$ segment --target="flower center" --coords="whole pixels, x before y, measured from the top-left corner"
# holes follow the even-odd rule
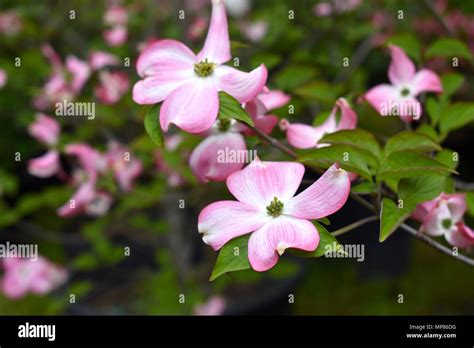
[[[442,225],[445,229],[449,229],[452,225],[452,221],[449,219],[446,219],[442,220]]]
[[[229,119],[219,119],[218,122],[218,130],[221,132],[227,132],[230,128],[231,124],[231,120]]]
[[[408,96],[410,94],[410,90],[409,89],[405,87],[405,89],[404,87],[401,91],[401,95],[404,97]]]
[[[282,212],[284,204],[280,201],[279,201],[277,197],[274,197],[273,201],[266,207],[268,215],[272,216],[273,217],[278,217]]]
[[[216,65],[215,63],[209,62],[207,58],[206,59],[198,63],[194,64],[194,72],[200,77],[205,77],[210,76],[213,72]]]

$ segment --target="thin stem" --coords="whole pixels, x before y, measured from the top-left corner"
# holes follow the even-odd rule
[[[365,218],[348,225],[333,232],[331,234],[336,237],[359,227],[363,225],[373,221],[378,220],[378,216],[371,216],[366,218]]]
[[[474,260],[466,256],[460,254],[454,255],[453,250],[439,243],[433,239],[419,232],[415,229],[411,227],[406,224],[402,224],[400,227],[415,237],[431,247],[453,258],[470,266],[474,266]]]

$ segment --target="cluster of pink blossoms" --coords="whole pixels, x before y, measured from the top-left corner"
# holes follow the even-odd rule
[[[412,214],[412,218],[422,223],[420,228],[420,232],[433,236],[444,236],[447,242],[453,246],[466,249],[474,246],[474,231],[465,224],[462,219],[466,209],[465,194],[449,194],[443,193],[436,198],[430,201],[420,204]]]
[[[102,189],[97,189],[96,185],[102,176],[106,176],[111,170],[121,191],[127,192],[132,189],[134,179],[143,171],[141,161],[133,157],[126,147],[116,142],[109,142],[107,152],[101,153],[87,144],[82,143],[68,144],[64,146],[64,155],[75,163],[70,176],[62,169],[60,159],[61,154],[58,145],[60,133],[60,126],[53,118],[43,114],[38,114],[35,121],[29,126],[29,133],[43,144],[49,147],[48,151],[40,157],[30,160],[28,164],[28,170],[31,175],[44,178],[56,175],[78,189],[70,200],[58,209],[58,215],[65,217],[72,216],[82,213],[96,216],[106,214],[112,202],[112,194]]]
[[[18,299],[30,293],[37,294],[44,294],[48,293],[57,287],[63,284],[67,279],[67,271],[61,267],[48,261],[40,255],[36,260],[10,257],[2,260],[1,265],[3,269],[3,275],[0,281],[0,288],[4,295],[12,299]]]
[[[90,53],[88,61],[84,61],[72,55],[67,57],[64,65],[58,54],[48,45],[44,45],[42,48],[43,53],[48,60],[52,68],[52,73],[43,87],[41,94],[36,97],[33,101],[34,106],[40,110],[45,110],[54,106],[57,102],[70,101],[74,100],[80,93],[91,76],[94,72],[98,74],[99,83],[94,90],[96,98],[102,103],[107,104],[114,104],[120,100],[129,89],[129,80],[128,76],[125,72],[109,70],[119,66],[120,62],[119,58],[109,53],[100,51],[94,51]]]
[[[248,256],[251,267],[258,271],[264,271],[274,266],[287,247],[311,251],[317,248],[320,239],[316,227],[307,220],[318,219],[333,214],[345,204],[350,191],[351,175],[334,164],[312,185],[293,198],[304,175],[304,168],[301,164],[286,162],[265,162],[257,158],[244,168],[244,161],[230,161],[219,157],[227,151],[246,152],[247,146],[243,136],[253,132],[244,125],[233,120],[217,119],[219,108],[218,92],[224,91],[239,101],[262,133],[270,134],[279,120],[276,116],[266,115],[268,111],[286,105],[291,97],[280,91],[271,91],[266,87],[267,71],[264,64],[249,73],[224,65],[231,57],[225,7],[222,1],[213,1],[210,25],[203,49],[196,55],[186,46],[176,40],[161,40],[151,43],[141,54],[137,63],[137,70],[142,79],[133,87],[133,99],[139,104],[155,104],[163,102],[158,116],[162,130],[167,131],[172,123],[186,132],[198,134],[206,138],[194,149],[189,159],[190,167],[200,182],[225,181],[229,190],[237,200],[217,202],[205,207],[199,216],[198,229],[203,235],[203,241],[217,250],[236,237],[249,233]],[[421,106],[416,97],[425,92],[442,93],[440,78],[432,71],[424,68],[416,73],[415,66],[402,49],[390,44],[392,59],[388,72],[391,85],[385,84],[373,87],[363,96],[382,116],[395,115],[409,123],[421,115]],[[319,142],[324,135],[346,129],[354,129],[357,124],[357,115],[344,98],[340,98],[323,124],[317,127],[280,120],[280,127],[286,134],[288,143],[296,148],[305,149],[329,146]],[[450,213],[449,195],[444,195],[433,202],[426,202],[436,212],[415,213],[414,217],[423,220],[422,231],[439,236],[441,225],[445,230],[444,234],[450,243],[465,247],[473,232],[460,221],[459,211]],[[336,2],[340,8],[330,9],[341,12],[357,7],[360,1]],[[193,32],[201,33],[204,22],[200,20]],[[450,217],[438,220],[445,215]]]
[[[231,58],[226,16],[224,4],[214,0],[209,30],[203,49],[196,55],[182,43],[172,40],[162,40],[154,43],[143,51],[137,62],[137,71],[143,79],[134,85],[133,98],[138,104],[154,104],[162,102],[159,117],[162,130],[167,131],[171,123],[188,132],[200,134],[207,137],[190,155],[190,165],[199,181],[226,181],[229,190],[238,201],[216,202],[204,208],[199,217],[198,229],[203,235],[203,241],[217,250],[229,241],[244,234],[251,233],[248,249],[248,257],[253,270],[266,271],[275,265],[279,256],[288,248],[296,248],[308,251],[314,251],[319,243],[319,235],[315,226],[308,220],[322,218],[339,210],[346,202],[350,189],[349,175],[335,164],[317,181],[304,191],[293,198],[304,175],[304,166],[298,163],[284,162],[264,162],[257,158],[244,168],[244,162],[219,161],[219,150],[247,151],[243,134],[249,135],[253,132],[245,126],[232,120],[216,120],[219,109],[218,91],[225,91],[240,102],[252,118],[256,127],[268,135],[279,122],[275,115],[267,115],[267,111],[286,105],[290,97],[280,91],[271,91],[266,87],[267,71],[264,64],[248,74],[223,64]],[[337,104],[345,116],[337,125],[334,113],[327,122],[322,133],[355,126],[356,116],[343,99]],[[318,138],[314,138],[311,146],[316,146]]]

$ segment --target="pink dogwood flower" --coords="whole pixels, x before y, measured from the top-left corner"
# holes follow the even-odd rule
[[[28,170],[29,174],[38,177],[43,178],[47,178],[55,175],[61,170],[60,163],[60,159],[59,152],[55,150],[50,150],[45,154],[37,158],[32,159],[28,161]]]
[[[40,109],[45,109],[58,102],[63,102],[63,100],[72,100],[80,92],[90,76],[91,70],[87,62],[81,60],[73,56],[68,56],[64,67],[61,59],[51,46],[47,45],[43,45],[42,52],[48,60],[52,68],[52,73],[48,80],[42,88],[42,93],[33,100],[34,106]]]
[[[420,232],[433,236],[444,236],[448,243],[456,247],[463,248],[468,248],[474,246],[474,231],[463,223],[462,218],[466,210],[465,194],[450,194],[442,193],[436,198],[430,201],[418,205],[412,216],[413,219],[422,223],[420,227]]]
[[[327,119],[322,125],[315,127],[303,124],[295,123],[292,124],[284,119],[280,121],[280,126],[283,131],[286,131],[286,136],[289,144],[300,149],[306,149],[324,146],[323,144],[319,144],[320,140],[324,135],[346,129],[355,129],[357,122],[357,116],[344,98],[339,98],[336,103],[331,113]],[[337,121],[336,115],[339,109],[341,116],[339,122]]]
[[[81,184],[78,189],[66,203],[57,210],[58,217],[72,217],[84,213],[93,216],[102,216],[108,211],[112,203],[112,197],[108,193],[101,191],[96,191],[95,186],[96,181],[95,178],[90,178]]]
[[[110,142],[108,145],[108,150],[106,155],[109,165],[113,172],[121,190],[128,193],[133,187],[133,181],[142,173],[143,167],[142,162],[131,154],[127,148],[116,142]]]
[[[104,15],[104,23],[110,27],[102,33],[105,40],[110,46],[115,47],[120,46],[126,42],[128,35],[127,22],[128,24],[128,13],[126,8],[117,5],[113,5],[107,9]]]
[[[118,57],[112,54],[106,52],[100,51],[95,51],[89,54],[89,63],[90,67],[94,70],[99,70],[107,66],[116,66],[120,64],[120,61]]]
[[[371,106],[377,110],[382,116],[393,115],[397,115],[401,117],[403,121],[410,122],[414,119],[418,119],[421,115],[421,105],[416,98],[420,93],[430,92],[441,93],[443,90],[441,82],[437,74],[431,70],[423,69],[417,72],[414,64],[400,47],[394,45],[390,45],[391,61],[388,71],[388,76],[391,84],[384,84],[378,85],[370,89],[364,96]]]
[[[99,73],[99,79],[100,83],[95,89],[95,94],[99,101],[105,104],[115,104],[126,94],[129,89],[129,80],[128,75],[124,72],[113,72],[103,71]]]
[[[245,140],[242,134],[252,135],[254,132],[244,125],[238,123],[234,120],[217,120],[212,128],[204,133],[212,133],[208,137],[195,148],[190,157],[190,167],[200,182],[217,181],[225,181],[229,175],[238,170],[242,169],[244,165],[253,159],[252,154],[247,151]],[[265,100],[271,108],[277,108],[285,104],[289,101],[290,97],[282,92],[277,90],[267,92],[260,94],[252,100],[245,104],[245,108],[253,120],[255,127],[259,129],[266,134],[270,133],[278,122],[278,117],[274,115],[266,115],[268,109],[262,100]]]
[[[248,245],[248,257],[251,267],[257,271],[265,271],[273,267],[286,249],[291,248],[313,251],[318,247],[320,237],[316,228],[309,220],[321,218],[332,214],[340,209],[346,202],[350,189],[350,181],[346,172],[335,164],[328,169],[319,179],[304,191],[294,196],[302,180],[305,169],[302,164],[294,162],[264,162],[256,159],[245,168],[232,174],[227,180],[227,187],[238,201],[219,201],[206,206],[201,212],[198,219],[198,231],[203,234],[203,241],[217,251],[229,241],[239,236],[251,233]]]
[[[229,175],[238,170],[242,169],[245,164],[247,153],[247,148],[244,138],[241,133],[243,127],[234,120],[218,120],[211,130],[211,134],[194,149],[189,158],[189,164],[194,174],[200,182],[219,181],[225,181]]]
[[[104,31],[103,34],[104,39],[110,47],[117,47],[122,45],[126,42],[128,35],[128,31],[126,27],[121,25],[118,25]]]
[[[266,134],[270,134],[275,126],[278,124],[278,117],[274,115],[267,115],[267,112],[281,107],[289,102],[290,96],[279,90],[271,90],[259,94],[256,98],[245,104],[245,108],[251,117],[254,123],[254,126]],[[249,135],[253,135],[253,131],[246,127],[245,126],[244,134]]]
[[[221,65],[231,59],[230,46],[225,9],[224,4],[220,1],[213,1],[211,21],[209,31],[203,48],[196,56],[186,45],[174,40],[162,40],[152,45],[142,52],[137,62],[137,72],[143,79],[135,84],[133,91],[133,100],[139,104],[155,104],[163,101],[160,112],[160,122],[162,129],[166,132],[172,123],[188,133],[199,133],[208,129],[215,123],[219,108],[218,91],[224,91],[231,95],[241,103],[248,102],[261,92],[267,79],[267,70],[263,64],[258,68],[247,74],[229,66]]]
[[[39,112],[36,116],[36,120],[29,126],[28,130],[29,134],[35,138],[41,143],[51,147],[56,146],[60,133],[60,126],[53,118]],[[31,175],[43,178],[50,177],[56,174],[61,170],[59,152],[53,148],[40,157],[32,159],[28,161],[28,171]]]
[[[10,299],[18,299],[30,293],[38,294],[42,295],[48,293],[65,282],[67,278],[67,271],[63,268],[48,261],[44,258],[40,256],[35,260],[31,259],[13,258],[7,258],[3,260],[4,275],[1,281],[1,288],[3,293]]]

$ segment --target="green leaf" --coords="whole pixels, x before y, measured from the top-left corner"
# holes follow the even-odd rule
[[[316,70],[310,66],[306,66],[290,65],[284,69],[276,75],[275,82],[277,88],[285,90],[291,90],[311,80],[316,74]]]
[[[372,173],[374,173],[378,167],[378,160],[374,155],[367,151],[356,147],[341,144],[337,144],[326,147],[318,148],[320,149],[311,150],[300,157],[298,161],[313,163],[322,168],[328,168],[337,161],[339,163],[340,167],[348,171],[356,173],[372,182]],[[374,171],[370,169],[374,167]]]
[[[400,47],[410,56],[418,62],[420,61],[420,56],[421,46],[419,41],[415,35],[411,34],[396,34],[388,39],[387,41]]]
[[[155,145],[159,147],[163,147],[164,139],[159,120],[159,114],[160,106],[157,104],[148,108],[146,111],[144,123],[145,129],[148,134]]]
[[[342,247],[334,236],[329,232],[327,230],[324,226],[316,222],[313,222],[318,231],[320,239],[319,243],[317,247],[314,251],[310,252],[302,251],[304,250],[292,249],[291,252],[292,254],[303,257],[319,257],[325,255],[325,253],[330,253],[335,252],[341,250]]]
[[[372,134],[364,130],[360,129],[354,129],[350,130],[342,130],[334,133],[326,134],[323,137],[318,143],[339,144],[348,145],[363,149],[368,151],[374,155],[378,158],[380,157],[381,150],[378,143]]]
[[[323,224],[327,226],[330,225],[330,220],[326,217],[322,218],[321,218],[317,220],[318,222]]]
[[[410,177],[416,175],[430,174],[426,172],[429,172],[443,174],[456,173],[455,171],[432,158],[426,155],[411,151],[399,151],[397,152],[391,153],[381,165],[377,178],[379,180],[383,180],[388,178],[393,179],[399,179],[405,177]]]
[[[451,105],[443,112],[440,122],[440,129],[442,133],[447,133],[451,131],[462,127],[470,122],[474,121],[474,103],[459,102]]]
[[[403,202],[403,207],[411,212],[415,209],[417,204],[431,200],[435,198],[443,191],[446,181],[446,176],[436,175],[422,175],[424,176],[419,176],[401,179],[398,185],[398,196]]]
[[[437,150],[441,150],[441,147],[432,139],[426,135],[419,133],[411,131],[406,131],[399,133],[389,139],[385,145],[384,152],[386,156],[394,152],[406,150],[411,150],[417,152],[427,152]]]
[[[250,237],[250,234],[238,237],[230,241],[222,247],[219,253],[218,257],[211,275],[209,280],[212,281],[224,274],[230,272],[248,269],[251,267],[248,260],[248,241]]]
[[[451,58],[452,57],[466,58],[464,59],[472,60],[472,56],[470,51],[466,44],[461,41],[451,38],[441,38],[436,41],[431,45],[430,45],[426,51],[426,58],[432,58],[438,56],[447,57]]]
[[[252,119],[238,101],[234,98],[228,94],[224,92],[219,92],[219,101],[220,105],[218,117],[220,119],[233,119],[245,122],[249,125],[253,126],[254,124]]]
[[[355,193],[362,193],[366,194],[374,192],[376,192],[377,188],[376,184],[372,182],[367,182],[367,181],[351,187],[351,191]]]
[[[433,97],[428,97],[427,99],[426,106],[427,112],[429,117],[430,117],[432,125],[435,126],[437,125],[439,121],[441,116],[441,112],[440,103]]]
[[[467,192],[466,195],[467,210],[468,214],[474,217],[474,192]]]
[[[421,124],[416,130],[417,133],[426,135],[427,136],[432,139],[438,139],[439,137],[439,136],[436,130],[431,126],[425,123],[423,124]]]
[[[456,169],[460,161],[456,160],[458,156],[456,152],[452,150],[447,149],[443,149],[443,150],[436,154],[435,159],[441,163],[451,168],[452,169]]]
[[[441,76],[441,80],[443,87],[443,91],[442,95],[444,99],[450,96],[458,90],[463,84],[466,78],[462,75],[457,73],[448,73]]]
[[[328,83],[324,81],[315,81],[306,84],[296,89],[295,89],[294,93],[299,96],[308,100],[315,101],[333,103],[336,98],[340,95],[341,91],[341,86]]]
[[[410,211],[398,207],[393,201],[388,198],[383,198],[382,205],[380,213],[380,230],[379,241],[382,242],[386,240],[408,217],[410,215]]]

